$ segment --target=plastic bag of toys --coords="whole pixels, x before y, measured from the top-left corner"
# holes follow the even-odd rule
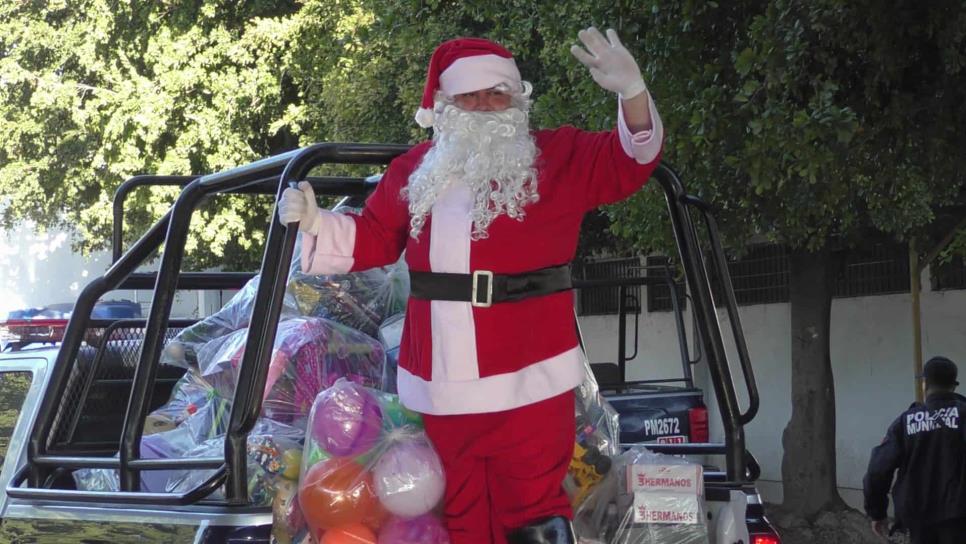
[[[368,386],[377,386],[381,383],[385,356],[383,345],[373,338],[335,322],[317,318],[292,318],[279,323],[268,370],[262,408],[262,416],[298,427],[304,427],[315,396],[341,377]],[[238,371],[244,352],[248,329],[243,329],[207,343],[199,352],[199,373],[223,395],[230,399],[233,395]]]
[[[284,481],[293,482],[297,481],[301,463],[301,450],[304,433],[302,429],[298,429],[270,420],[263,418],[258,420],[249,435],[246,444],[248,457],[247,468],[249,497],[252,505],[265,506],[272,504],[278,487],[286,485]],[[213,475],[213,469],[171,471],[162,491],[173,493],[185,493],[196,487]],[[182,457],[191,458],[220,457],[224,454],[225,435],[204,442],[185,453]],[[212,498],[220,499],[225,497],[221,489],[212,494]]]
[[[403,407],[396,396],[360,386],[346,380],[341,380],[316,398],[306,435],[297,500],[306,529],[319,544],[367,543],[378,544],[449,544],[449,536],[436,512],[444,494],[445,480],[441,463],[422,428],[419,416]],[[299,540],[297,528],[276,528],[276,532],[285,531],[285,538]]]
[[[614,544],[709,544],[709,539],[704,492],[702,465],[677,457],[653,453],[642,447],[636,447],[615,458],[613,468],[603,482],[592,491],[592,495],[575,514],[575,524],[581,539]]]
[[[410,289],[408,269],[403,258],[389,266],[345,274],[323,275],[309,275],[302,273],[302,245],[300,232],[290,267],[287,294],[292,296],[295,304],[294,310],[300,315],[321,317],[335,321],[376,338],[379,333],[379,327],[390,317],[405,311]],[[339,205],[333,210],[344,214],[358,215],[362,209]]]
[[[260,276],[256,276],[250,280],[217,312],[180,331],[176,336],[167,343],[161,355],[161,363],[188,368],[196,368],[198,364],[198,352],[210,342],[248,327],[259,283]],[[291,293],[286,292],[280,317],[280,321],[290,318],[303,316],[298,311],[295,299]]]
[[[612,470],[613,458],[620,453],[619,437],[618,414],[602,396],[588,362],[584,359],[585,379],[576,390],[576,405],[575,409],[576,439],[574,451],[565,484],[575,511],[588,510],[584,505],[585,501],[597,497],[592,492]]]
[[[177,458],[186,457],[188,453],[210,440],[224,435],[227,429],[231,398],[226,398],[198,373],[189,371],[178,382],[173,390],[170,401],[150,414],[146,419],[140,446],[141,459]],[[74,476],[79,490],[117,491],[118,487],[117,471],[112,469],[87,469],[75,471]],[[168,479],[177,471],[167,470],[141,471],[141,490],[152,492],[164,492]]]
[[[316,318],[295,318],[280,323],[271,357],[262,405],[261,418],[269,423],[282,425],[297,430],[298,436],[293,439],[301,446],[312,403],[319,392],[343,377],[372,387],[381,383],[385,356],[383,346],[373,338],[334,322]],[[197,456],[206,451],[216,449],[212,444],[223,439],[226,433],[247,331],[242,329],[209,342],[198,352],[199,366],[188,370],[176,385],[168,403],[148,415],[141,443],[141,457],[170,459]],[[108,468],[74,473],[79,489],[102,489],[117,479],[105,472],[114,472]],[[164,492],[175,471],[142,471],[142,488],[147,491]]]
[[[297,244],[290,271],[280,321],[298,317],[316,317],[330,320],[375,338],[381,323],[389,317],[404,311],[409,292],[409,278],[407,269],[403,260],[391,266],[346,274],[326,275],[306,275],[301,272],[301,244]],[[211,342],[248,327],[260,278],[256,275],[218,312],[179,332],[166,346],[161,356],[161,363],[190,368],[203,364],[204,357],[200,352]]]
[[[300,315],[327,318],[376,338],[382,321],[393,315],[404,311],[409,292],[409,276],[404,261],[391,266],[341,275],[307,275],[296,269],[291,273],[287,289],[296,304],[295,311]]]

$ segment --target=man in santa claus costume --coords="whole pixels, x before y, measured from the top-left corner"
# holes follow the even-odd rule
[[[570,49],[602,88],[618,94],[617,127],[610,132],[587,132],[568,126],[552,130],[530,131],[528,116],[532,86],[523,81],[511,53],[495,42],[464,37],[440,44],[431,58],[418,124],[433,128],[432,141],[421,143],[393,161],[358,217],[320,210],[308,182],[285,191],[279,203],[280,220],[286,224],[298,221],[302,234],[302,268],[306,273],[335,274],[393,264],[405,249],[412,285],[400,351],[397,386],[401,402],[423,415],[426,429],[446,469],[445,519],[453,544],[574,543],[571,504],[562,486],[575,445],[574,388],[582,382],[585,372],[575,331],[569,262],[574,258],[582,216],[599,206],[624,199],[642,187],[657,164],[663,137],[662,124],[635,61],[614,32],[590,28],[577,33],[582,45]]]

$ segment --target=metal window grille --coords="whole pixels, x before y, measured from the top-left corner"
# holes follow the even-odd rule
[[[908,292],[910,288],[909,259],[907,245],[892,243],[876,243],[876,244],[851,250],[845,257],[845,262],[841,272],[833,281],[833,297],[840,298]]]
[[[615,258],[586,261],[574,268],[575,277],[582,279],[604,279],[638,277],[639,273],[640,260],[637,256],[629,258]],[[578,290],[577,303],[578,315],[609,315],[618,313],[619,287],[596,287]],[[640,304],[641,290],[639,286],[627,288],[628,295],[627,308],[629,312],[640,312]]]
[[[60,407],[54,421],[48,443],[50,450],[94,450],[117,447],[123,421],[131,393],[130,389],[139,358],[144,329],[140,326],[107,328],[95,327],[88,328],[86,343],[80,347],[72,368]],[[155,386],[169,392],[185,370],[167,365],[160,365]],[[167,395],[153,395],[151,410],[168,401]],[[182,329],[171,327],[165,333],[165,342],[169,341]]]
[[[948,263],[938,264],[931,266],[932,285],[932,289],[937,291],[941,290],[966,289],[966,259],[957,256]]]
[[[666,284],[660,283],[647,286],[647,308],[648,312],[661,312],[673,310],[670,287]],[[659,278],[665,278],[668,271],[662,267],[667,263],[668,259],[663,256],[647,256],[646,263],[648,267],[648,277]],[[686,308],[685,287],[683,281],[679,282],[675,282],[678,297],[682,311]]]
[[[746,305],[787,302],[789,298],[788,286],[789,272],[788,256],[784,247],[776,244],[765,244],[752,247],[743,257],[729,262],[728,266],[736,299],[739,305]],[[648,311],[668,311],[672,309],[668,288],[662,284],[648,287]],[[711,279],[716,302],[722,305],[724,300],[719,278],[715,275]],[[664,262],[665,257],[649,257],[648,265],[658,265]],[[663,271],[650,269],[648,274],[663,276]],[[678,284],[680,297],[684,295],[684,284]]]
[[[731,278],[736,300],[739,305],[749,305],[788,302],[789,260],[784,246],[773,244],[764,244],[751,247],[745,255],[728,263],[728,267]],[[724,299],[720,287],[719,280],[715,276],[713,283],[717,302],[723,303]]]

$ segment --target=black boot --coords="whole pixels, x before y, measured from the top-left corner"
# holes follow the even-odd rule
[[[509,544],[576,544],[576,539],[571,522],[567,518],[560,516],[554,516],[509,532],[507,536]]]

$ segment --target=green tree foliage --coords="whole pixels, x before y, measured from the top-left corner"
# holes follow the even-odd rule
[[[247,2],[238,10],[233,2],[178,1],[148,2],[86,0],[65,2],[16,1],[3,3],[0,14],[0,188],[3,226],[27,217],[42,225],[69,224],[79,233],[83,249],[103,248],[110,236],[112,192],[122,180],[139,173],[180,174],[205,173],[246,163],[290,145],[284,132],[270,130],[297,90],[287,85],[282,65],[290,44],[286,43],[296,6],[289,2]],[[189,249],[197,265],[210,266],[251,253],[244,250],[258,244],[262,229],[251,225],[264,222],[270,201],[225,198],[201,211]],[[128,206],[128,241],[137,236],[169,207],[175,191],[136,191]]]

